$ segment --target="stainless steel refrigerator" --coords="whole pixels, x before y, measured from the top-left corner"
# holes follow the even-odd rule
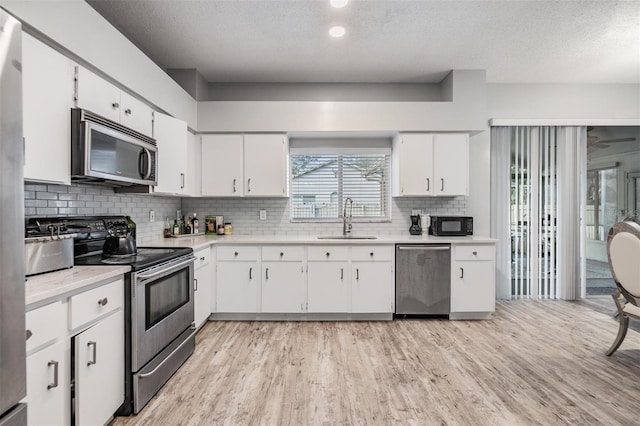
[[[21,23],[0,8],[0,426],[13,425],[26,425],[26,405],[18,402],[26,396],[25,301],[24,250],[23,152],[22,113],[21,30]]]

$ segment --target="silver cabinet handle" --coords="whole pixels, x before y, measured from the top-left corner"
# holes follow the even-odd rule
[[[472,253],[474,256],[478,254],[477,251],[473,251]]]
[[[132,114],[132,110],[128,108],[128,110],[127,108],[124,112],[126,113],[124,114],[128,116]]]
[[[441,191],[444,191],[444,180],[443,178],[439,179],[441,180]]]
[[[251,281],[252,278],[252,267],[250,267],[249,272],[249,277]]]
[[[144,148],[143,149],[144,151],[147,156],[147,169],[143,179],[149,179],[150,176],[152,171],[152,158],[151,153],[148,149]]]
[[[235,253],[234,251],[234,256],[236,256],[237,257],[239,253],[236,251]]]
[[[450,250],[450,247],[446,246],[438,246],[420,245],[417,245],[413,246],[398,246],[398,250],[402,251],[409,250],[431,251],[446,251]]]
[[[234,178],[233,181],[233,193],[236,193],[236,180],[238,180]]]
[[[356,280],[359,280],[359,268],[356,268]]]
[[[58,387],[59,383],[59,378],[58,380],[59,374],[59,362],[54,360],[52,360],[48,362],[48,367],[54,366],[54,374],[53,383],[51,383],[47,385],[47,389],[50,389]]]
[[[464,270],[461,266],[460,269],[460,278],[464,278]]]
[[[195,277],[194,280],[194,291],[197,291],[198,289],[197,287],[198,281]]]
[[[341,280],[344,279],[344,270],[345,269],[341,268]]]
[[[108,298],[104,297],[106,298],[99,299],[98,301],[98,305],[103,306],[103,307],[107,305],[108,303]]]
[[[250,192],[251,191],[250,186],[250,184],[251,178],[248,178],[247,183],[247,192]]]
[[[282,252],[280,252],[280,257],[283,257],[284,255],[284,253]]]
[[[112,104],[112,108],[114,109],[118,109],[120,105],[119,104],[118,102],[113,102]]]
[[[430,178],[426,178],[427,188],[426,186],[426,191],[429,191],[430,189]]]
[[[27,329],[26,332],[26,340],[29,340],[32,336],[33,334],[31,330],[29,329]]]
[[[374,252],[370,252],[370,256],[373,257],[374,256]]]
[[[138,377],[141,378],[145,378],[151,376],[157,372],[166,362],[171,360],[174,354],[178,352],[185,344],[189,343],[191,339],[194,334],[191,334],[177,347],[165,358],[151,371],[147,373],[139,374]],[[190,328],[195,331],[195,325],[193,323]]]
[[[269,273],[269,268],[266,268],[265,273],[265,279],[268,280],[269,278],[269,276],[268,271]]]
[[[329,257],[330,256],[330,252],[326,252],[326,257]]]
[[[181,189],[184,189],[185,185],[185,175],[184,173],[180,173],[181,177]]]
[[[92,356],[93,358],[92,360],[87,362],[87,366],[89,366],[93,365],[97,363],[97,343],[94,341],[90,341],[87,343],[87,347],[92,346],[93,346]]]

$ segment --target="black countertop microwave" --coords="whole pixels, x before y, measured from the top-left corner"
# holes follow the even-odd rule
[[[468,216],[431,216],[431,224],[429,230],[429,235],[440,236],[468,236],[473,235],[473,218]]]

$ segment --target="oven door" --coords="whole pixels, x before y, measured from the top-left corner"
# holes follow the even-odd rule
[[[138,371],[148,362],[191,326],[194,320],[194,257],[190,255],[141,271],[133,272],[131,285],[132,295],[132,320],[131,324],[132,332],[132,372]]]

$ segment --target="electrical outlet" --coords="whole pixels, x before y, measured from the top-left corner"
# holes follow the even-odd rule
[[[151,223],[155,222],[155,212],[154,210],[150,210],[149,213],[149,222]]]
[[[266,210],[260,210],[259,213],[259,217],[261,221],[263,221],[267,219],[267,214]]]
[[[420,215],[421,215],[421,210],[414,209],[411,211],[411,215],[415,216]]]

